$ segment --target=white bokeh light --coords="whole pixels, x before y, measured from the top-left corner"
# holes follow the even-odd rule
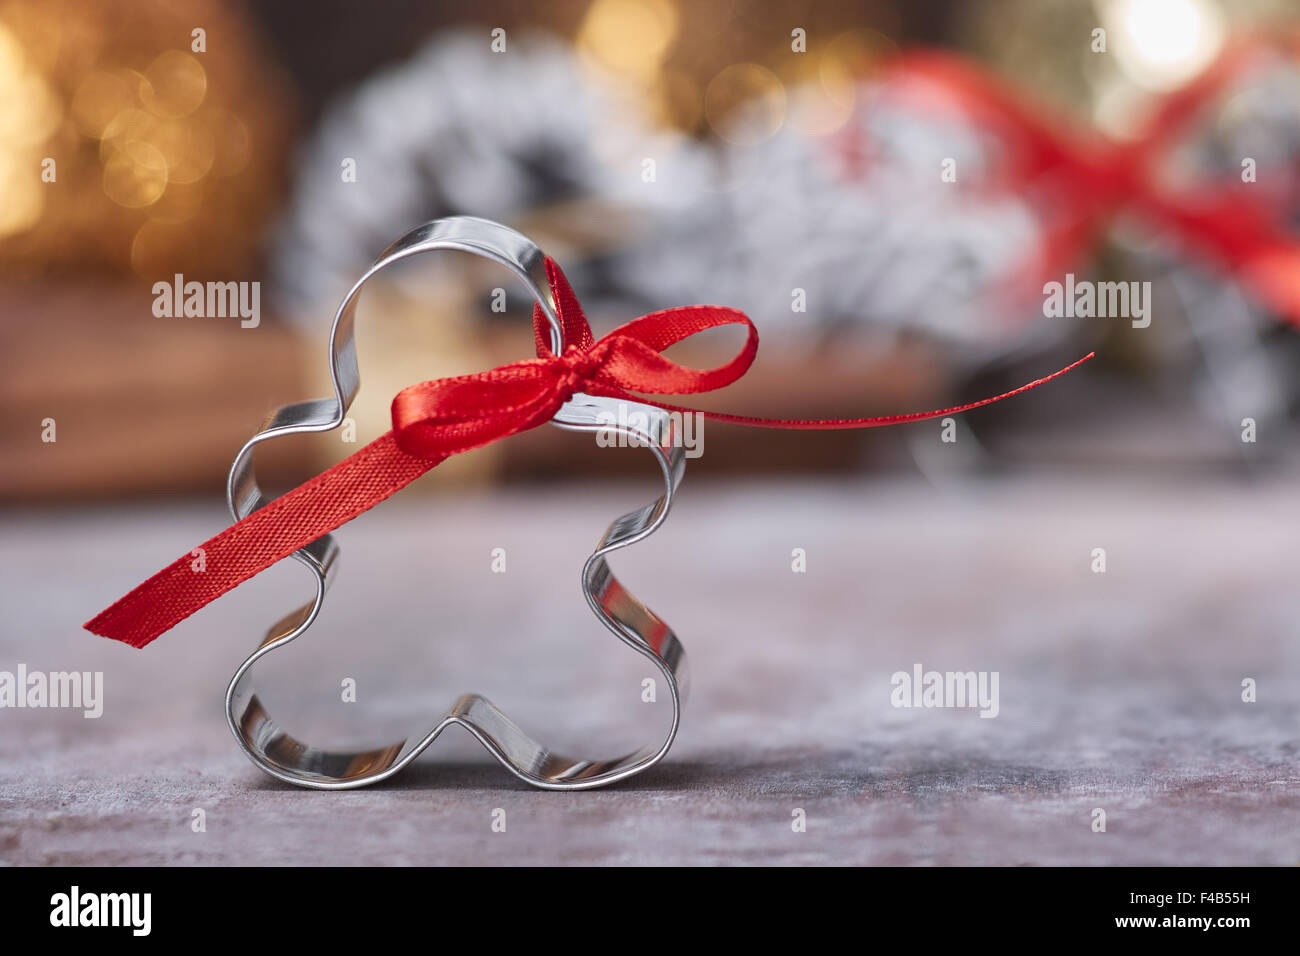
[[[1124,74],[1135,83],[1150,89],[1167,89],[1185,82],[1208,65],[1222,47],[1225,35],[1225,26],[1221,11],[1208,0],[1108,0],[1103,5],[1105,25],[1111,38],[1112,49]]]

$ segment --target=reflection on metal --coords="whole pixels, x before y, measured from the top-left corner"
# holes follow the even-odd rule
[[[649,536],[665,519],[686,460],[670,413],[652,406],[635,406],[644,415],[622,416],[634,424],[610,425],[615,400],[577,394],[556,413],[552,423],[569,430],[590,431],[609,429],[651,449],[662,471],[665,492],[654,503],[614,520],[583,567],[582,584],[588,605],[604,625],[623,642],[653,662],[666,679],[672,703],[672,721],[663,740],[612,759],[593,760],[557,755],[525,733],[491,702],[476,694],[466,694],[429,727],[393,744],[358,752],[320,750],[292,736],[271,718],[250,683],[249,674],[256,661],[307,631],[320,612],[339,548],[330,535],[323,536],[293,555],[313,572],[317,589],[314,598],[273,626],[257,649],[236,671],[227,690],[227,717],[233,733],[251,760],[272,776],[301,786],[322,789],[354,788],[389,778],[411,762],[450,725],[466,727],[511,773],[536,786],[555,790],[596,788],[630,776],[655,764],[667,753],[675,737],[686,690],[684,650],[671,629],[627,591],[612,574],[605,555]],[[533,243],[510,229],[483,219],[457,217],[438,220],[417,228],[389,247],[352,288],[339,309],[332,327],[330,353],[335,397],[285,406],[239,452],[229,474],[227,496],[231,513],[239,520],[266,503],[254,476],[252,451],[260,442],[287,435],[329,431],[341,424],[360,386],[353,332],[356,306],[364,283],[388,266],[411,255],[440,250],[458,250],[487,258],[507,268],[523,282],[548,319],[553,349],[558,353],[565,345],[544,274],[544,256]]]

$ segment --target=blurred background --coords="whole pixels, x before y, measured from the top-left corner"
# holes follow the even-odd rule
[[[384,246],[422,221],[453,213],[491,217],[526,232],[565,267],[600,332],[650,309],[702,301],[739,306],[757,321],[764,345],[754,372],[705,407],[788,417],[884,414],[952,404],[1041,375],[1095,347],[1101,360],[1035,396],[961,420],[959,441],[941,442],[939,422],[861,434],[764,433],[714,426],[696,474],[919,468],[931,479],[1005,462],[1249,469],[1285,453],[1287,441],[1243,442],[1246,417],[1272,440],[1291,425],[1299,309],[1252,277],[1253,261],[1279,244],[1222,255],[1224,240],[1179,222],[1213,197],[1254,206],[1285,231],[1300,212],[1300,72],[1287,0],[993,0],[981,4],[630,0],[475,4],[191,3],[4,0],[0,5],[0,315],[0,496],[15,501],[217,490],[235,450],[276,405],[327,392],[324,341],[340,296]],[[427,260],[362,301],[363,395],[354,412],[362,442],[384,430],[390,395],[413,381],[488,367],[527,354],[527,302],[511,287],[505,313],[492,310],[500,275],[462,263]],[[562,451],[539,432],[440,470],[428,483],[536,478],[572,471],[638,469],[639,459]],[[1141,142],[1147,118],[1191,94],[1194,106],[1140,158],[1177,212],[1151,215],[1134,196],[1116,198],[1079,171],[1106,145]],[[1042,316],[1042,282],[1078,279],[1152,282],[1152,324]],[[261,321],[155,317],[153,284],[184,279],[261,283]],[[1051,148],[960,83],[898,67],[936,47],[960,56],[1047,133]],[[263,467],[296,482],[350,449],[334,438],[271,450]],[[1198,76],[1234,54],[1211,88],[1188,94]],[[682,358],[704,362],[726,351],[685,345]],[[47,417],[57,422],[58,442],[41,441]],[[1241,183],[1243,156],[1256,165],[1254,182]]]
[[[1294,563],[1297,377],[1300,357],[1300,0],[478,0],[474,3],[0,0],[0,551],[2,668],[104,670],[105,719],[30,710],[0,712],[0,862],[707,862],[1279,863],[1300,861]],[[79,623],[229,522],[222,489],[234,454],[278,405],[328,395],[327,334],[342,295],[385,246],[426,220],[459,213],[495,219],[524,232],[563,266],[599,335],[649,310],[700,302],[743,308],[761,331],[758,362],[738,384],[685,404],[772,417],[861,417],[947,407],[1019,386],[1096,350],[1097,360],[1033,393],[942,422],[851,432],[758,431],[711,423],[665,528],[614,559],[615,571],[683,637],[696,675],[680,738],[664,764],[627,785],[568,801],[520,790],[472,742],[444,743],[391,787],[310,797],[263,779],[239,754],[220,717],[224,682],[268,624],[311,593],[304,571],[283,561],[140,653],[82,632]],[[320,619],[300,644],[259,664],[262,696],[292,730],[310,718],[371,746],[419,730],[461,691],[482,691],[558,751],[606,755],[651,739],[625,726],[667,716],[641,699],[642,663],[591,621],[575,587],[581,563],[608,520],[659,493],[649,456],[546,427],[450,461],[339,533],[344,565]],[[368,286],[358,311],[361,389],[348,430],[267,443],[257,469],[269,492],[303,481],[387,430],[391,396],[412,382],[489,368],[533,354],[527,297],[499,271],[452,255],[413,260]],[[1002,673],[1001,716],[893,709],[889,676],[916,663]],[[1045,283],[1149,282],[1148,321],[1045,315]],[[187,281],[260,283],[258,319],[157,315],[155,285]],[[735,352],[722,334],[674,346],[673,358],[710,367]],[[488,808],[510,806],[512,839],[485,837]],[[809,808],[809,833],[791,840],[790,805]],[[1088,829],[1096,806],[1114,814],[1114,838]],[[209,808],[211,833],[190,832],[191,808]],[[341,678],[357,678],[358,702],[340,703]]]

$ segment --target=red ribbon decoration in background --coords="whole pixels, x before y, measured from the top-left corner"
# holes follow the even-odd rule
[[[1278,190],[1264,175],[1255,183],[1241,183],[1238,167],[1231,180],[1174,176],[1168,162],[1179,142],[1221,94],[1269,55],[1300,58],[1299,36],[1244,37],[1228,44],[1218,58],[1191,82],[1160,99],[1132,139],[1113,140],[1094,130],[1074,130],[1030,103],[980,64],[942,51],[903,53],[883,69],[882,78],[928,113],[954,110],[1003,145],[986,186],[1002,193],[1024,196],[1027,204],[1037,207],[1049,224],[1042,244],[1012,283],[1024,282],[1026,293],[1040,291],[1031,284],[1061,275],[1102,233],[1112,215],[1127,211],[1180,237],[1193,250],[1228,267],[1267,306],[1293,324],[1300,325],[1300,238],[1287,231]],[[845,142],[846,158],[859,165],[857,142]],[[1294,171],[1271,179],[1296,183]]]
[[[561,356],[550,350],[544,313],[535,305],[533,318],[538,358],[519,361],[482,373],[430,381],[404,388],[392,402],[393,429],[343,461],[243,518],[201,545],[206,570],[200,574],[191,570],[191,551],[155,575],[84,625],[94,633],[142,647],[225,592],[384,500],[450,456],[544,424],[575,392],[619,398],[688,413],[692,410],[648,400],[630,390],[660,394],[693,394],[722,388],[740,378],[752,364],[758,348],[758,333],[749,318],[735,309],[712,306],[690,306],[656,312],[633,320],[596,342],[574,294],[557,265],[547,259],[547,274],[567,345]],[[818,420],[770,419],[702,412],[714,420],[763,427],[807,429],[864,428],[922,420],[969,410],[1025,392],[1059,376],[1092,358],[1091,353],[1068,367],[1002,395],[937,411],[869,418]],[[664,349],[700,331],[725,325],[744,325],[748,336],[740,354],[720,367],[704,371],[681,366],[661,354]]]

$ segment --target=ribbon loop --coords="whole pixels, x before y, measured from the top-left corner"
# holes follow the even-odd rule
[[[201,546],[208,558],[204,575],[191,574],[188,553],[84,625],[92,632],[141,647],[238,584],[379,503],[451,455],[474,449],[548,422],[576,392],[620,398],[689,414],[697,411],[655,401],[633,393],[692,394],[721,388],[740,378],[755,360],[758,333],[747,315],[718,305],[667,309],[633,320],[596,342],[564,273],[548,258],[545,266],[564,335],[564,349],[559,356],[550,348],[548,324],[540,306],[533,307],[537,356],[481,373],[424,382],[400,390],[391,406],[393,429],[351,457],[250,514]],[[699,370],[677,364],[661,352],[697,332],[726,325],[744,325],[747,339],[735,358],[713,369]],[[836,420],[778,420],[697,412],[717,420],[754,426],[807,429],[872,427],[952,414],[1019,394],[1065,373],[1085,360],[1013,391],[967,405],[910,415]]]
[[[736,381],[747,372],[757,355],[758,341],[757,330],[747,316],[738,310],[716,306],[691,306],[651,313],[622,326],[609,335],[611,356],[604,369],[606,375],[620,387],[642,392],[661,394],[694,394],[719,389]],[[747,333],[746,341],[740,352],[731,360],[713,369],[700,370],[681,365],[661,355],[665,349],[700,332],[726,325],[744,325]]]

